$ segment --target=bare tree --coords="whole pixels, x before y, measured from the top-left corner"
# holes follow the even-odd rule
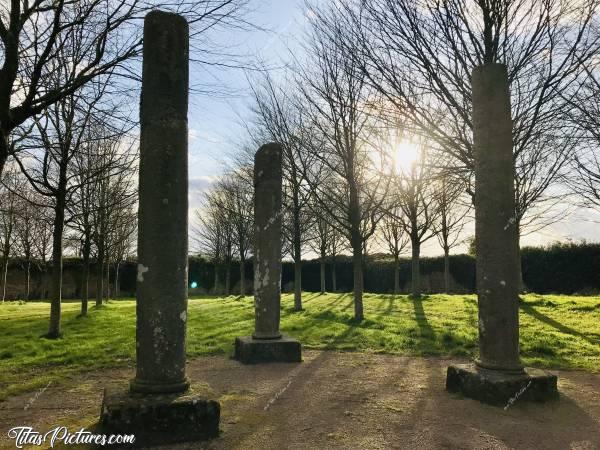
[[[135,74],[136,58],[141,53],[142,35],[141,18],[150,10],[156,8],[178,12],[186,16],[191,28],[192,47],[197,53],[195,60],[200,65],[216,64],[215,55],[223,58],[223,53],[205,48],[208,31],[215,28],[250,26],[243,18],[247,0],[169,0],[148,2],[144,0],[112,0],[108,1],[90,0],[13,0],[0,3],[0,54],[3,60],[0,70],[0,175],[8,157],[20,147],[12,146],[9,138],[12,131],[57,102],[71,96],[84,85],[97,77],[113,73],[120,75],[122,80],[139,79]],[[77,42],[80,50],[69,62],[71,69],[67,76],[56,83],[53,73],[60,62],[60,53],[73,42]],[[125,83],[113,84],[125,96],[132,88]]]
[[[15,228],[17,249],[23,259],[22,269],[25,273],[25,289],[26,287],[25,299],[29,301],[31,293],[31,267],[37,257],[46,257],[36,251],[36,242],[41,242],[43,247],[43,241],[49,236],[45,232],[48,228],[46,225],[45,209],[36,206],[44,202],[39,195],[28,185],[24,179],[18,186],[19,190],[19,197],[17,201],[17,206]]]
[[[330,224],[348,239],[353,252],[354,296],[354,316],[357,321],[363,320],[363,251],[365,243],[374,232],[382,214],[381,208],[388,185],[387,180],[380,176],[378,150],[369,144],[370,127],[372,119],[368,104],[374,100],[366,82],[365,76],[355,59],[346,57],[341,50],[340,43],[331,39],[316,21],[308,45],[308,59],[298,81],[306,116],[310,118],[310,125],[315,131],[306,152],[309,156],[304,163],[305,177],[311,188],[311,193],[323,208],[330,208],[340,213],[332,216]]]
[[[17,240],[15,230],[18,220],[18,211],[20,204],[20,199],[17,194],[20,182],[15,171],[12,171],[5,174],[2,181],[2,190],[0,193],[1,202],[0,217],[0,240],[2,255],[1,275],[2,295],[2,302],[5,302],[6,294],[7,276],[10,257]]]
[[[514,151],[516,170],[516,218],[521,226],[541,219],[545,223],[553,220],[542,213],[546,204],[561,200],[560,189],[552,189],[559,181],[568,155],[573,152],[575,143],[568,131],[562,132],[565,111],[569,109],[571,86],[581,77],[582,69],[598,52],[599,37],[596,31],[598,0],[573,3],[563,0],[519,0],[507,1],[481,0],[470,2],[459,0],[352,0],[334,3],[329,9],[315,9],[316,19],[323,23],[331,38],[343,42],[345,53],[361,65],[370,85],[384,96],[393,113],[400,114],[402,121],[420,134],[429,136],[439,149],[452,157],[452,171],[468,180],[472,176],[473,164],[471,93],[470,76],[474,67],[487,62],[499,62],[507,65],[511,85]]]
[[[255,142],[276,141],[283,147],[283,204],[284,214],[283,221],[284,235],[287,249],[294,262],[294,307],[296,311],[302,310],[301,278],[302,274],[302,254],[303,246],[308,242],[307,233],[309,222],[306,212],[310,195],[304,175],[300,158],[300,154],[306,145],[306,128],[303,124],[302,112],[290,87],[291,83],[287,83],[286,87],[277,86],[268,74],[259,83],[251,83],[255,101],[254,112],[256,119],[257,134],[254,138]]]
[[[435,200],[438,220],[433,223],[433,227],[439,243],[443,250],[444,254],[444,293],[450,293],[450,261],[449,257],[451,249],[462,243],[461,236],[462,231],[466,222],[467,215],[470,210],[471,201],[464,199],[466,190],[463,180],[453,178],[448,174],[443,173],[437,183],[433,195]]]
[[[222,191],[222,209],[228,214],[231,221],[233,233],[233,239],[237,255],[240,261],[240,296],[246,295],[245,282],[245,263],[248,258],[252,248],[254,220],[253,219],[253,185],[251,172],[248,167],[242,167],[238,171],[228,174],[220,180],[218,189]]]
[[[60,324],[62,277],[63,238],[65,226],[65,214],[73,193],[81,187],[72,171],[73,160],[87,137],[87,127],[108,111],[102,111],[101,100],[104,94],[104,88],[109,80],[105,78],[104,83],[70,96],[65,97],[47,109],[34,120],[35,131],[28,135],[26,140],[22,143],[22,150],[15,157],[22,172],[36,191],[50,202],[43,206],[52,208],[54,213],[53,226],[51,304],[51,311],[48,338],[56,338],[60,336]],[[54,76],[58,83],[75,69],[67,63],[71,60],[70,51],[64,53],[59,61],[64,63],[55,67]],[[77,54],[77,46],[71,49]]]
[[[216,294],[220,293],[219,284],[220,286],[219,270],[225,258],[227,237],[226,236],[227,230],[225,222],[226,216],[220,206],[219,197],[219,192],[215,190],[210,190],[205,195],[203,207],[195,212],[197,223],[193,228],[192,237],[201,253],[207,256],[212,260],[214,268],[214,274],[213,293]],[[233,239],[230,235],[229,242]]]
[[[409,237],[411,245],[411,294],[417,298],[421,294],[420,271],[420,251],[423,243],[435,236],[435,230],[434,226],[439,214],[435,200],[433,187],[436,180],[436,175],[430,149],[424,139],[420,141],[418,158],[411,163],[409,168],[402,169],[394,178],[397,197],[397,207],[402,213],[396,217]]]
[[[384,243],[394,260],[394,288],[393,293],[397,295],[400,291],[400,256],[411,240],[406,233],[402,224],[398,217],[402,215],[403,211],[397,206],[392,208],[389,212],[384,215],[380,227],[380,238]]]
[[[600,65],[597,60],[593,60],[584,66],[584,76],[575,88],[575,93],[568,98],[572,107],[569,111],[569,118],[575,129],[579,142],[578,151],[573,154],[570,161],[572,172],[565,180],[572,192],[576,193],[580,199],[579,203],[586,208],[600,208],[600,101]],[[596,28],[596,33],[600,33],[600,28]]]

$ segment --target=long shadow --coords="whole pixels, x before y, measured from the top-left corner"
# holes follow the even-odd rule
[[[547,324],[555,328],[561,332],[566,334],[570,334],[581,338],[594,345],[600,344],[600,339],[595,339],[591,338],[587,335],[567,326],[564,325],[538,311],[534,308],[523,301],[520,301],[520,309],[531,316],[538,320]]]
[[[374,316],[378,319],[382,317],[385,317],[391,314],[394,310],[395,302],[399,296],[395,294],[389,294],[382,298],[380,303],[377,308],[377,310],[382,311],[378,315]]]
[[[423,303],[424,296],[412,296],[408,297],[412,300],[414,310],[415,318],[420,330],[421,338],[427,338],[435,340],[435,332],[429,323],[426,317],[423,307]]]

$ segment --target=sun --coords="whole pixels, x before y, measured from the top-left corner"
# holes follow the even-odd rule
[[[409,172],[417,161],[420,153],[419,146],[415,143],[411,141],[407,140],[403,140],[397,144],[394,154],[394,164],[396,172]]]

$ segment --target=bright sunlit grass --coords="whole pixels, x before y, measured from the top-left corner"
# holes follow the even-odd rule
[[[305,348],[386,353],[408,355],[429,355],[474,357],[477,353],[477,310],[476,297],[472,295],[432,295],[416,300],[403,296],[364,294],[365,320],[357,324],[353,319],[353,303],[351,294],[324,294],[304,293],[304,312],[293,312],[293,295],[283,295],[281,330],[299,339]],[[135,354],[135,302],[131,300],[115,301],[98,309],[92,308],[87,318],[77,318],[80,305],[75,302],[63,303],[63,339],[51,340],[39,337],[47,331],[49,304],[44,302],[22,303],[8,302],[0,306],[0,400],[10,395],[35,389],[53,382],[69,382],[69,377],[88,370],[133,365]],[[600,297],[539,296],[527,295],[521,306],[521,353],[524,364],[552,368],[568,368],[600,371]],[[253,297],[241,299],[232,296],[224,298],[198,298],[189,300],[188,325],[188,356],[193,357],[212,354],[231,354],[235,337],[250,334],[253,329]]]

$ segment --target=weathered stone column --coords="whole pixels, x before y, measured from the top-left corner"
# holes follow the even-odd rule
[[[280,323],[281,271],[282,221],[281,216],[282,194],[282,154],[281,147],[277,144],[268,144],[261,147],[255,155],[254,168],[254,236],[255,240],[254,273],[255,331],[253,335],[254,339],[276,339],[282,337],[279,328]]]
[[[152,445],[210,438],[218,434],[220,408],[217,402],[202,399],[192,391],[186,373],[187,272],[188,268],[187,241],[188,210],[187,119],[188,93],[188,23],[179,15],[154,10],[145,17],[144,26],[142,89],[140,110],[141,124],[139,186],[137,302],[136,352],[137,358],[136,374],[128,389],[105,390],[100,422],[104,428],[114,433],[135,434],[137,445]]]
[[[519,285],[518,260],[519,256],[515,214],[515,193],[514,186],[515,170],[512,148],[512,125],[509,86],[506,66],[501,64],[485,64],[474,69],[472,79],[473,126],[475,173],[476,267],[479,314],[479,340],[480,356],[475,366],[453,366],[448,369],[447,388],[490,403],[504,403],[526,385],[528,392],[523,394],[524,398],[542,399],[556,395],[556,377],[541,372],[525,371],[519,361]]]
[[[281,225],[282,183],[282,150],[279,144],[271,143],[262,146],[255,155],[254,168],[254,277],[255,333],[250,337],[235,338],[235,358],[245,363],[268,362],[299,362],[301,358],[301,350],[299,342],[284,336],[280,332],[281,264],[282,229]]]
[[[136,345],[137,365],[136,377],[131,384],[132,391],[147,393],[168,393],[185,391],[189,386],[185,371],[186,360],[185,349],[187,302],[188,215],[187,118],[188,96],[188,24],[182,16],[160,12],[152,12],[145,18],[143,66],[140,112],[141,132],[140,151],[138,232],[137,319]]]
[[[514,188],[515,170],[512,148],[512,126],[509,89],[506,66],[498,64],[477,67],[473,72],[472,83],[473,95],[473,131],[476,181],[475,186],[476,267],[479,314],[479,335],[480,357],[478,365],[485,368],[515,371],[523,371],[519,358],[518,253],[515,214],[515,192]]]

